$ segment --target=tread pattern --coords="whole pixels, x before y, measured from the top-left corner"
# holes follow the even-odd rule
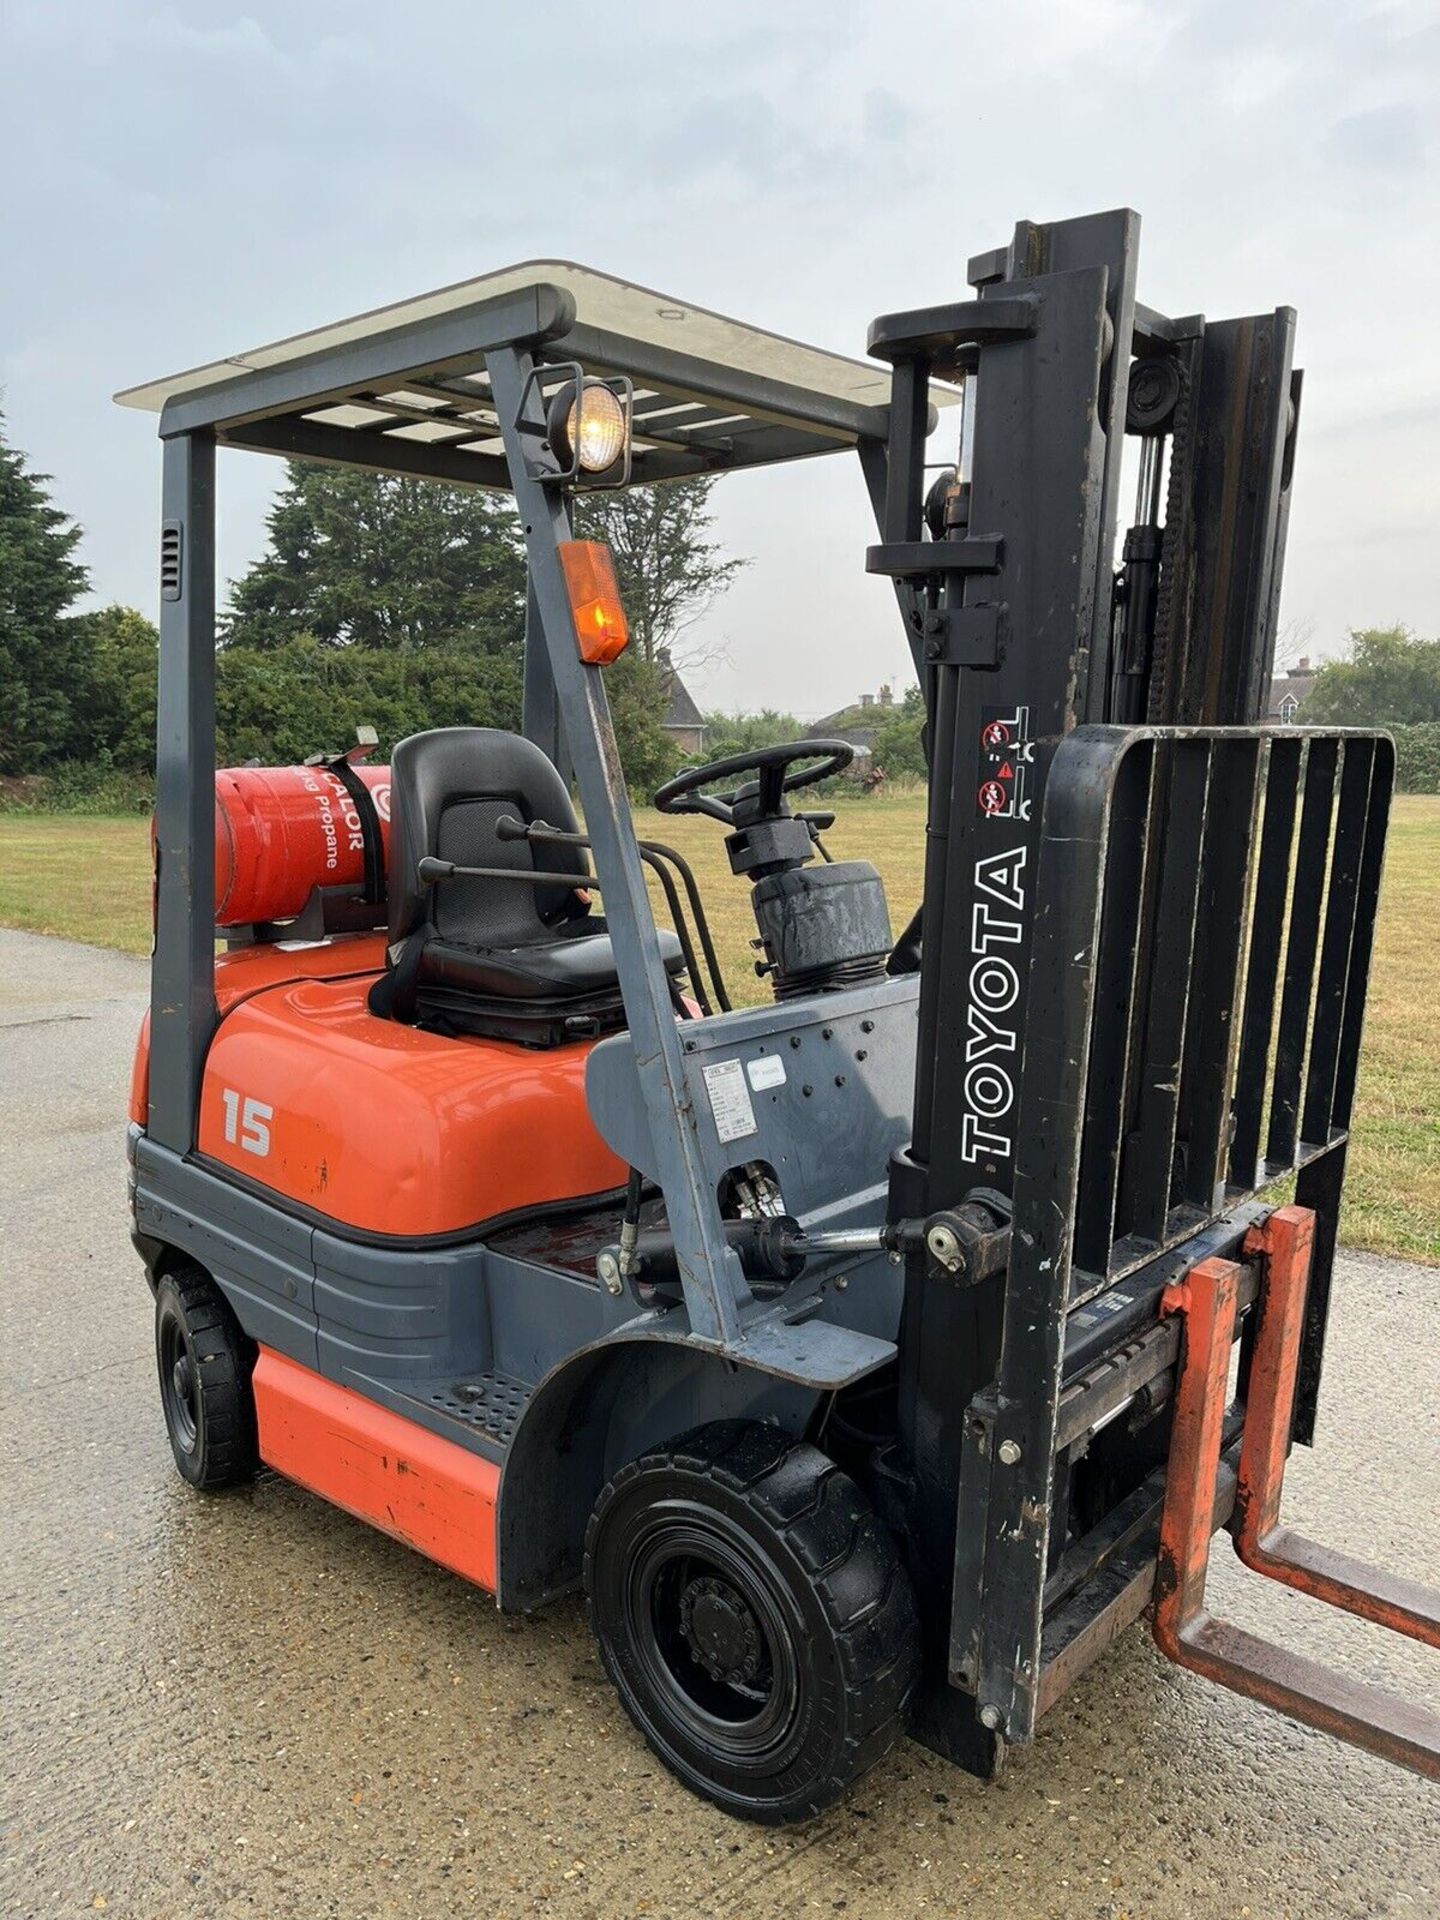
[[[255,1413],[250,1377],[254,1356],[227,1301],[209,1275],[196,1265],[173,1266],[160,1280],[157,1296],[167,1287],[172,1290],[195,1349],[201,1406],[201,1443],[196,1473],[181,1471],[199,1488],[209,1490],[239,1484],[252,1478],[259,1465]]]
[[[595,1626],[592,1574],[596,1539],[610,1501],[638,1477],[654,1469],[680,1470],[738,1497],[765,1522],[805,1571],[829,1623],[843,1682],[843,1731],[828,1775],[792,1810],[757,1816],[776,1820],[808,1817],[832,1802],[895,1744],[920,1670],[920,1638],[912,1586],[895,1541],[852,1480],[820,1450],[777,1429],[747,1420],[715,1422],[683,1434],[667,1447],[647,1452],[620,1469],[600,1496],[587,1530],[584,1561],[585,1586]]]

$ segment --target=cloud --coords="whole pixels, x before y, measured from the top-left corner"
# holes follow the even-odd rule
[[[863,99],[863,131],[867,137],[887,142],[900,140],[913,125],[913,115],[902,99],[889,89],[881,87],[868,90]]]
[[[1325,141],[1329,154],[1341,168],[1356,168],[1369,172],[1392,173],[1417,173],[1426,166],[1426,144],[1424,128],[1418,108],[1407,106],[1379,106],[1341,118],[1331,126]]]
[[[1285,616],[1313,616],[1319,644],[1337,620],[1337,500],[1379,496],[1404,525],[1421,523],[1426,472],[1440,472],[1437,422],[1414,401],[1434,393],[1430,316],[1440,302],[1440,258],[1422,237],[1440,229],[1431,126],[1440,75],[1440,32],[1431,3],[1315,7],[1312,0],[1030,0],[860,4],[858,0],[735,0],[708,10],[644,0],[610,11],[559,0],[542,10],[445,0],[33,0],[7,0],[0,12],[0,97],[9,166],[0,227],[6,282],[0,364],[12,431],[82,523],[97,591],[153,609],[157,463],[152,422],[110,406],[114,388],[528,257],[564,254],[837,350],[858,354],[874,313],[963,296],[965,259],[1005,240],[1013,224],[1132,203],[1144,214],[1141,297],[1172,312],[1251,313],[1294,302],[1307,378]],[[907,656],[891,600],[861,569],[872,530],[856,464],[847,458],[725,483],[717,496],[722,534],[757,561],[707,623],[733,658],[713,690],[818,713],[902,670]],[[1390,543],[1342,598],[1346,620],[1367,620],[1363,592],[1427,632],[1440,630],[1440,576]],[[233,577],[259,549],[274,465],[238,454],[223,462],[221,565]],[[1405,287],[1376,352],[1375,294],[1400,276]],[[1413,413],[1402,462],[1387,422]]]

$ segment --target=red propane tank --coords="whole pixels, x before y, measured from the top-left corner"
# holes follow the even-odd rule
[[[215,876],[217,926],[291,919],[303,910],[314,886],[352,886],[364,880],[364,841],[360,818],[352,796],[334,773],[321,766],[222,769],[216,773]],[[387,852],[391,793],[389,766],[360,766],[355,768],[373,798]]]

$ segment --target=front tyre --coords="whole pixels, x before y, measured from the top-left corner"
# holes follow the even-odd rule
[[[816,1448],[759,1424],[731,1420],[704,1426],[625,1465],[601,1492],[586,1534],[585,1575],[591,1621],[605,1665],[626,1709],[651,1747],[684,1784],[734,1815],[770,1824],[803,1819],[832,1803],[895,1742],[920,1665],[914,1594],[894,1542],[854,1483]]]
[[[188,1265],[169,1270],[158,1283],[155,1300],[156,1355],[163,1412],[177,1469],[192,1486],[208,1490],[237,1484],[252,1477],[258,1464],[255,1413],[251,1381],[253,1350],[218,1287],[200,1268]]]

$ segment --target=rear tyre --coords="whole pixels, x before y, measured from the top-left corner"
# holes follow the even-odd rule
[[[704,1426],[626,1465],[601,1492],[586,1534],[585,1577],[592,1628],[623,1705],[651,1747],[684,1784],[732,1814],[767,1824],[805,1819],[831,1803],[894,1744],[919,1667],[919,1636],[912,1589],[895,1544],[853,1482],[817,1449],[766,1426],[733,1420]]]
[[[162,1406],[177,1470],[193,1487],[209,1490],[237,1484],[252,1477],[258,1464],[255,1415],[251,1378],[255,1354],[218,1287],[200,1268],[186,1265],[169,1271],[157,1284],[155,1307],[156,1355]]]

